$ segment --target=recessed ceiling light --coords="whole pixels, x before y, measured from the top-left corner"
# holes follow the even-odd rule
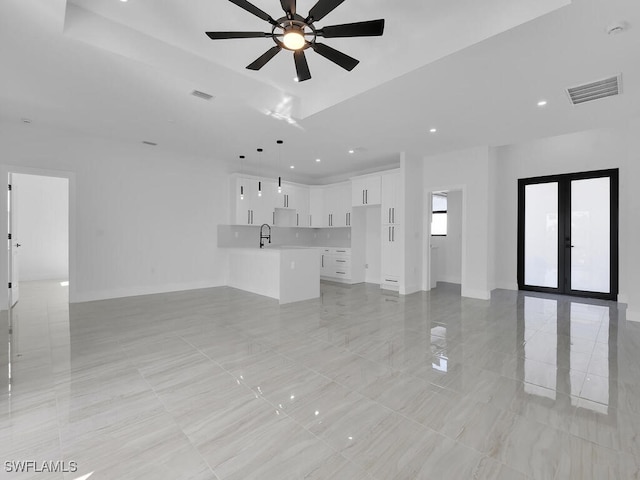
[[[120,0],[121,2],[125,3],[129,0]]]
[[[294,169],[295,167],[296,166],[292,165],[291,164],[290,169]]]
[[[321,162],[321,160],[322,159],[318,158],[315,160],[317,163]]]
[[[436,133],[437,131],[437,129],[435,128],[431,128],[430,131],[430,133]]]
[[[536,104],[540,107],[546,106],[547,105],[547,101],[545,100],[541,100]]]
[[[352,149],[347,153],[352,154],[353,154],[356,152]]]

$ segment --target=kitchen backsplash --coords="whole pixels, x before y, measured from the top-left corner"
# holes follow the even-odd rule
[[[302,246],[319,247],[328,246],[349,248],[351,244],[351,228],[313,228],[279,227],[273,226],[271,230],[271,245]],[[260,226],[218,225],[218,247],[259,247]]]

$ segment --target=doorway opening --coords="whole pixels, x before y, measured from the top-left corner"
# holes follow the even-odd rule
[[[438,283],[453,284],[460,288],[462,284],[463,207],[463,189],[448,189],[430,192],[429,225],[429,252],[430,256],[429,267],[429,288],[436,288]]]
[[[8,363],[6,383],[10,392],[13,378],[19,377],[21,360],[30,357],[37,358],[37,353],[43,348],[42,341],[51,337],[46,333],[52,328],[58,328],[61,321],[68,318],[69,293],[70,277],[70,222],[72,218],[72,199],[71,195],[73,176],[62,176],[56,172],[50,175],[38,170],[13,168],[7,172],[8,185],[7,206],[7,289],[7,329],[3,325],[1,338],[6,333],[7,355]]]
[[[518,186],[518,283],[519,289],[611,300],[618,300],[618,170],[614,169],[521,179]]]

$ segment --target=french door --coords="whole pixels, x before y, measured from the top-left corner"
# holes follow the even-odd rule
[[[614,169],[523,179],[518,180],[518,281],[519,289],[613,300],[617,300],[618,288],[618,170]]]

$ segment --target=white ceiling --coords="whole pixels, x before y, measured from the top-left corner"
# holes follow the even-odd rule
[[[203,33],[207,30],[267,30],[269,25],[227,1],[128,0],[5,0],[0,3],[0,103],[0,122],[18,122],[27,116],[34,122],[126,142],[155,141],[159,147],[226,162],[247,154],[247,165],[256,164],[256,147],[266,148],[260,165],[281,170],[294,163],[297,178],[317,182],[397,162],[401,150],[423,155],[478,145],[498,145],[618,123],[640,114],[640,31],[640,2],[621,0],[541,0],[461,0],[454,2],[407,0],[398,3],[379,0],[348,0],[320,22],[320,26],[385,17],[385,36],[372,38],[328,39],[322,41],[362,61],[350,74],[310,51],[308,55],[313,79],[299,84],[292,81],[295,71],[290,54],[284,51],[258,73],[243,68],[271,46],[270,39],[211,41]],[[565,88],[622,72],[624,95],[573,108],[566,98]],[[607,25],[614,20],[624,20],[630,28],[616,37],[605,34]],[[255,4],[275,17],[281,10],[277,0],[255,0]],[[215,95],[209,103],[188,95],[195,88]],[[315,2],[299,0],[298,9],[305,13]],[[286,142],[279,154],[274,140],[281,138]],[[535,105],[542,97],[550,102],[544,109]]]

